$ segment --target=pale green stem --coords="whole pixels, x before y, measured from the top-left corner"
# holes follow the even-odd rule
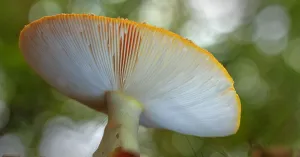
[[[139,154],[138,133],[139,122],[139,118],[143,108],[136,100],[130,97],[126,96],[119,92],[111,92],[107,95],[108,109],[108,123],[105,129],[103,137],[100,145],[97,150],[92,157],[108,157],[116,149],[114,148],[120,147],[124,150],[130,152]]]

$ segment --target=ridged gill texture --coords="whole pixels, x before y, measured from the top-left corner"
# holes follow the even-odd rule
[[[145,126],[163,128],[176,131],[181,133],[199,136],[226,136],[236,132],[240,123],[240,102],[233,85],[233,81],[223,66],[207,51],[198,47],[191,42],[171,32],[145,24],[118,18],[112,18],[83,14],[62,14],[58,15],[45,17],[26,26],[20,34],[20,48],[31,67],[50,84],[64,94],[94,108],[100,109],[105,107],[104,102],[104,93],[108,91],[117,90],[135,98],[144,105],[144,111],[141,116],[140,122]]]

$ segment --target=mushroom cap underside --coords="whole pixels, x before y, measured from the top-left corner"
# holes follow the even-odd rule
[[[144,111],[141,115],[141,124],[152,127],[163,128],[186,134],[206,137],[215,136],[224,136],[233,134],[238,130],[240,122],[240,100],[234,88],[232,79],[224,67],[208,52],[176,34],[160,28],[119,18],[113,18],[84,14],[60,14],[58,15],[44,17],[26,26],[21,32],[19,45],[25,59],[34,70],[47,82],[62,93],[91,107],[100,111],[105,111],[104,94],[108,91],[120,91],[135,98],[144,105]]]

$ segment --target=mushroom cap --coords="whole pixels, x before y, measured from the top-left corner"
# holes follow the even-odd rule
[[[139,123],[145,126],[172,130],[180,133],[205,137],[214,137],[231,135],[237,132],[240,122],[240,100],[234,88],[232,79],[224,67],[216,60],[212,54],[178,35],[169,31],[142,23],[137,23],[126,19],[105,17],[86,14],[61,14],[57,15],[44,17],[24,27],[20,35],[19,45],[25,59],[34,70],[46,81],[60,92],[92,108],[105,112],[106,108],[104,94],[108,91],[120,91],[135,98],[145,106]]]

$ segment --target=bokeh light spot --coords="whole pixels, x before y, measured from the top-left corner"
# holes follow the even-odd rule
[[[14,156],[25,157],[25,148],[21,140],[17,135],[13,134],[5,134],[4,136],[0,137],[0,155],[1,157],[5,155],[10,155]]]
[[[290,19],[288,14],[282,6],[278,5],[270,5],[272,6],[268,6],[258,13],[255,19],[254,20],[254,26],[255,30],[253,36],[253,40],[256,45],[261,52],[267,55],[277,55],[283,51],[286,48],[287,44],[287,36],[289,31],[290,23]]]
[[[31,22],[40,18],[44,16],[48,16],[57,14],[62,13],[62,9],[61,7],[56,1],[52,0],[39,0],[30,8],[29,15],[28,20],[29,18],[29,22]]]

